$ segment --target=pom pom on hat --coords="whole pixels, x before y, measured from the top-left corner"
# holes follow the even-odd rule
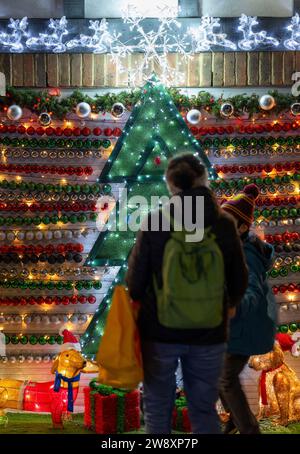
[[[64,351],[73,349],[79,351],[81,351],[81,347],[79,342],[77,339],[69,330],[62,328],[59,332],[60,335],[63,336],[63,343],[61,346],[61,351]]]
[[[257,186],[254,184],[250,184],[246,186],[245,186],[243,190],[243,192],[249,196],[251,196],[256,200],[259,194],[259,190]]]
[[[278,342],[280,346],[283,351],[289,351],[291,352],[293,346],[295,342],[296,341],[293,341],[290,335],[285,333],[277,333],[275,337],[276,341]]]

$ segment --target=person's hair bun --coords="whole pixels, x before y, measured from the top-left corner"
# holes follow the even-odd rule
[[[243,190],[243,191],[246,195],[251,196],[255,199],[253,200],[257,199],[258,195],[259,195],[259,191],[258,187],[254,184],[250,184],[246,186],[245,186]]]

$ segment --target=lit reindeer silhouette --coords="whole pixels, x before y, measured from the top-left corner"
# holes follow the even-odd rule
[[[220,27],[220,18],[216,18],[212,17],[206,15],[201,18],[200,26],[197,28],[193,28],[193,27],[188,30],[188,34],[191,35],[192,39],[193,51],[196,52],[206,51],[210,50],[212,46],[217,46],[226,47],[236,51],[236,45],[230,40],[226,39],[227,35],[222,33],[215,33],[214,29]]]
[[[24,47],[21,41],[23,37],[28,37],[27,29],[28,23],[27,17],[23,17],[25,18],[15,20],[11,18],[7,28],[13,29],[11,33],[0,32],[0,43],[1,45],[10,47],[10,51],[13,52],[19,53],[23,51]]]
[[[38,37],[34,37],[30,38],[26,41],[26,45],[30,48],[41,47],[39,46],[44,46],[49,49],[56,53],[66,52],[66,45],[62,42],[64,35],[68,35],[67,25],[68,21],[64,15],[61,19],[50,19],[48,27],[49,29],[53,30],[51,34],[44,34],[40,33]]]
[[[238,42],[238,45],[241,49],[246,51],[254,49],[259,46],[278,46],[280,42],[276,39],[267,35],[267,33],[265,30],[258,32],[253,32],[252,28],[256,25],[258,25],[257,17],[253,17],[242,14],[239,20],[239,24],[238,30],[243,33],[243,39]]]
[[[292,50],[299,50],[300,46],[300,17],[298,13],[297,13],[291,18],[291,22],[290,24],[287,28],[287,30],[291,32],[291,34],[290,38],[284,41],[284,46],[289,49]]]
[[[83,47],[87,48],[92,49],[94,53],[103,53],[107,52],[114,39],[112,35],[108,30],[108,24],[105,18],[100,21],[95,19],[95,21],[91,20],[89,22],[89,29],[94,31],[94,35],[88,35],[80,34],[79,38],[73,39],[65,44],[68,49],[72,49],[78,47]]]

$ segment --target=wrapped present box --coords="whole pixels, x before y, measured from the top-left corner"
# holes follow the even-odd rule
[[[140,428],[140,394],[138,390],[130,391],[116,389],[109,386],[99,384],[93,379],[89,387],[84,389],[84,400],[85,404],[84,421],[84,425],[88,428],[93,430],[99,434],[108,434],[129,432]]]
[[[189,433],[192,432],[191,425],[188,414],[187,403],[186,398],[183,396],[175,400],[175,407],[173,411],[172,424],[173,430],[175,430],[181,432]]]

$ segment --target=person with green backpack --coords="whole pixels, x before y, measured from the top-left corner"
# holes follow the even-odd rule
[[[158,434],[171,434],[172,419],[176,390],[176,371],[180,359],[190,419],[193,433],[206,434],[221,433],[215,406],[218,396],[218,382],[221,372],[227,337],[228,316],[234,315],[236,307],[242,299],[248,283],[248,272],[239,236],[232,217],[221,210],[212,192],[208,187],[207,170],[198,158],[190,152],[171,159],[166,170],[167,185],[171,194],[181,206],[181,210],[176,210],[176,204],[165,206],[149,214],[144,221],[129,259],[126,280],[131,298],[141,302],[138,324],[141,339],[144,372],[143,391],[144,418],[147,433]],[[199,220],[199,205],[204,207]],[[185,227],[188,219],[189,228]]]

